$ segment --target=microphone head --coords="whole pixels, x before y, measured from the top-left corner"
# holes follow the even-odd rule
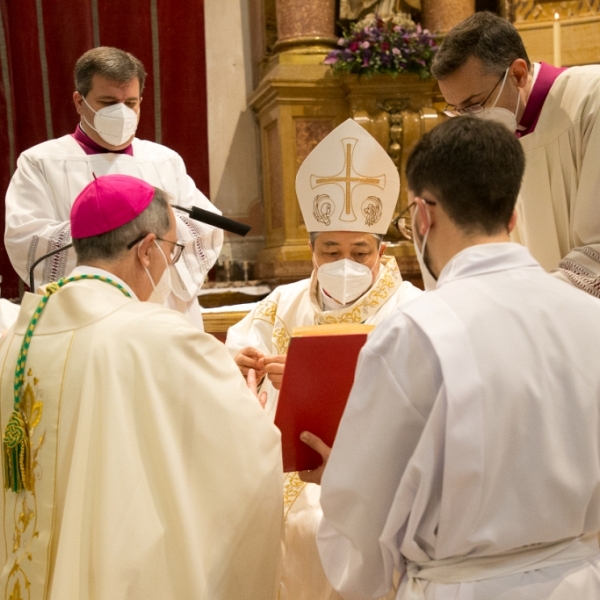
[[[251,230],[250,226],[215,213],[193,206],[189,212],[191,218],[207,224],[224,230],[237,235],[244,236]]]

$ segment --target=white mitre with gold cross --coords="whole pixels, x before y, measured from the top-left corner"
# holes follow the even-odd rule
[[[400,180],[397,168],[385,150],[367,131],[353,120],[349,119],[336,128],[319,143],[302,163],[296,177],[296,192],[306,227],[308,232],[339,231],[352,231],[385,234],[388,228],[399,196]]]

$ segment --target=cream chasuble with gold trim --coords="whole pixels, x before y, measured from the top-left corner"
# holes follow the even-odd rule
[[[275,597],[280,551],[282,500],[279,432],[265,415],[221,343],[194,328],[184,316],[161,306],[128,298],[107,283],[87,280],[69,283],[51,296],[33,335],[27,359],[24,409],[30,418],[34,488],[26,492],[2,491],[1,498],[2,526],[0,599],[71,600],[145,600],[149,598],[208,598],[267,600]],[[0,419],[3,430],[12,411],[15,367],[23,336],[41,297],[26,294],[16,326],[0,341],[1,390]]]
[[[323,310],[318,299],[319,291],[315,273],[310,278],[277,288],[240,322],[229,329],[226,344],[227,348],[234,357],[243,347],[252,346],[267,355],[286,355],[292,330],[296,327],[335,323],[364,323],[378,325],[399,306],[423,293],[411,284],[402,280],[395,258],[383,256],[382,266],[372,287],[352,304],[337,310]],[[322,569],[316,546],[316,531],[322,515],[320,504],[320,486],[302,482],[296,473],[289,473],[284,480],[284,506],[285,528],[283,547],[283,574],[279,589],[278,600],[341,600],[341,596],[335,592],[327,580]],[[268,392],[267,411],[274,419],[278,393],[266,378],[261,389]]]
[[[4,489],[4,550],[7,560],[0,578],[0,597],[10,599],[47,598],[47,575],[49,568],[49,548],[54,515],[57,441],[63,373],[59,370],[48,373],[41,382],[30,367],[26,375],[22,404],[22,409],[30,425],[31,455],[31,490],[15,493]],[[50,351],[61,362],[66,363],[74,332],[64,332],[48,347],[46,338],[33,349],[30,357],[34,360]],[[19,346],[14,344],[4,358],[3,370],[9,371],[16,363]],[[2,409],[0,426],[4,433],[11,411]],[[7,385],[2,385],[2,397],[8,394]],[[13,381],[7,377],[7,381],[10,385]]]

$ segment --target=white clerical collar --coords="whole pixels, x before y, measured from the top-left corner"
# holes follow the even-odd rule
[[[477,244],[464,249],[457,253],[444,267],[437,281],[436,289],[451,281],[482,274],[509,270],[515,268],[530,267],[541,269],[539,263],[532,257],[527,248],[519,244],[511,242],[500,242],[487,244]]]
[[[133,291],[130,286],[121,279],[112,273],[108,271],[94,267],[89,266],[85,265],[79,265],[73,269],[69,276],[85,274],[94,275],[101,275],[110,279],[121,285],[131,294],[132,298],[138,299],[136,295]]]

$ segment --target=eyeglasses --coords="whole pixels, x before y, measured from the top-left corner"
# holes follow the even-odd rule
[[[180,258],[185,247],[183,244],[162,238],[156,237],[156,240],[164,241],[174,246],[170,256],[171,258],[171,264],[175,264]],[[128,250],[132,248],[137,244],[143,240],[148,234],[143,234],[135,240],[131,242],[127,246]]]
[[[398,230],[407,240],[411,241],[414,239],[413,234],[411,219],[407,217],[413,207],[417,205],[414,201],[406,207],[392,222]],[[433,206],[437,204],[436,202],[422,198],[423,201],[427,204]]]
[[[474,115],[485,111],[484,106],[500,83],[505,77],[506,73],[503,73],[502,75],[483,102],[474,104],[463,108],[457,108],[453,105],[447,104],[443,112],[446,116],[452,117],[468,115]]]

